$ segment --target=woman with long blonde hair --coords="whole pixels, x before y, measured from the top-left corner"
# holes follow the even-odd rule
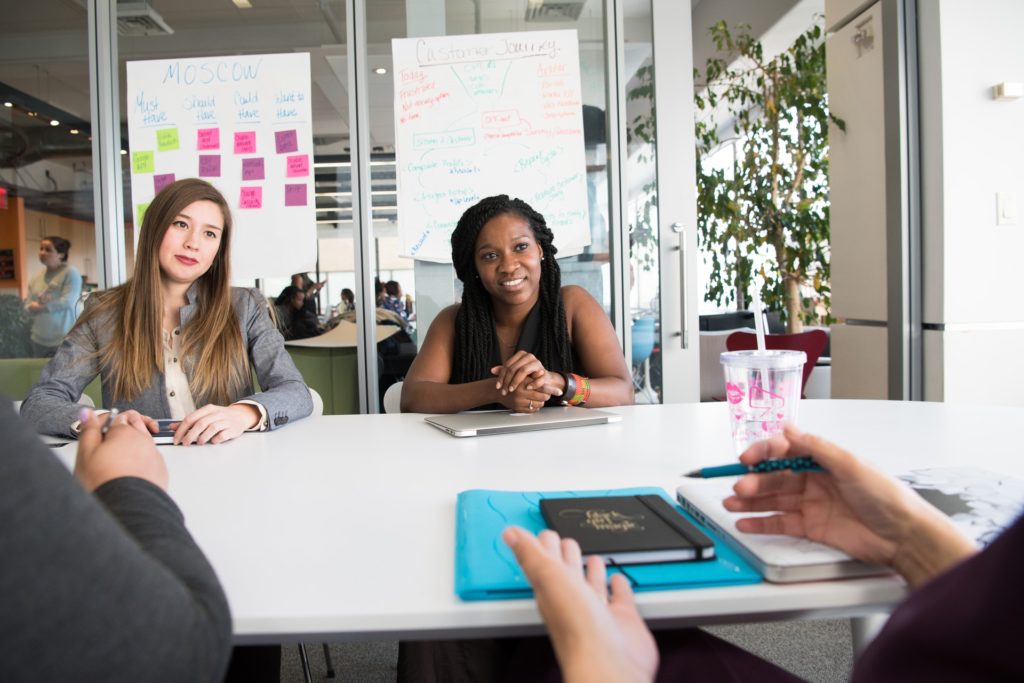
[[[183,178],[160,191],[145,212],[132,277],[122,285],[91,295],[79,320],[59,348],[22,405],[21,416],[43,433],[73,436],[77,428],[78,398],[91,379],[101,375],[104,408],[117,408],[157,432],[156,418],[181,419],[174,436],[175,444],[216,443],[234,438],[245,431],[272,429],[312,413],[312,402],[308,388],[285,350],[282,337],[269,318],[264,296],[256,290],[231,287],[229,270],[232,223],[229,207],[220,192],[206,181]],[[253,368],[262,391],[254,394],[251,378]]]

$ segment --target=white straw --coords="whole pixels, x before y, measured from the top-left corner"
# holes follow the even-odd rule
[[[763,307],[758,286],[755,282],[753,290],[753,300],[755,327],[758,347],[758,351],[763,353],[766,349],[763,315]]]

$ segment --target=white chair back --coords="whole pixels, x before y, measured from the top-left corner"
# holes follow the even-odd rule
[[[313,404],[312,416],[322,416],[324,412],[324,406],[323,399],[315,389],[307,387],[310,393]]]
[[[383,398],[383,405],[385,413],[389,414],[401,412],[400,402],[403,382],[397,382],[388,387]]]

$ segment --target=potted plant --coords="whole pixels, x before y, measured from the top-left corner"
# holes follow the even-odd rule
[[[790,48],[770,60],[764,59],[762,47],[742,26],[734,33],[721,21],[710,28],[715,45],[725,56],[709,59],[703,73],[695,72],[697,117],[696,132],[698,151],[698,240],[710,268],[710,280],[705,300],[744,308],[748,288],[761,280],[761,297],[767,308],[782,311],[789,332],[799,332],[804,322],[831,322],[829,278],[828,121],[833,120],[841,131],[846,126],[828,112],[823,31],[817,24],[801,35]],[[730,168],[712,168],[707,162],[709,155],[722,146],[712,112],[725,109],[731,118],[736,152]]]

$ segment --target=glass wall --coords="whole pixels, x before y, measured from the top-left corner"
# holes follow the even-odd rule
[[[562,251],[563,283],[582,286],[602,304],[610,318],[631,328],[634,342],[633,362],[638,400],[660,401],[660,364],[656,340],[660,317],[657,205],[654,164],[651,16],[650,2],[626,3],[622,34],[625,38],[617,118],[609,113],[609,64],[615,62],[614,47],[607,44],[606,2],[544,6],[512,0],[473,3],[453,0],[365,1],[358,6],[366,12],[366,83],[361,85],[368,107],[371,225],[364,226],[353,216],[352,159],[356,145],[350,138],[350,92],[345,0],[299,3],[289,0],[263,0],[247,8],[198,0],[149,0],[116,10],[124,216],[128,273],[135,255],[125,64],[131,61],[283,53],[310,54],[316,258],[309,269],[310,298],[323,330],[340,320],[355,322],[356,310],[342,301],[342,290],[356,290],[356,232],[373,239],[373,278],[396,293],[403,306],[397,317],[378,311],[378,324],[397,324],[403,330],[386,349],[376,349],[381,395],[389,383],[401,379],[436,312],[460,298],[452,267],[412,259],[402,241],[396,166],[393,38],[571,30],[576,34],[581,75],[580,108],[585,155],[578,171],[586,183],[586,213],[578,206],[585,247]],[[4,92],[0,128],[0,291],[11,295],[0,323],[0,355],[29,354],[24,327],[30,322],[20,303],[28,294],[28,280],[45,269],[38,256],[41,237],[64,236],[72,242],[69,261],[83,276],[86,291],[98,272],[92,192],[89,81],[87,12],[84,4],[46,0],[26,5],[0,27],[0,87]],[[271,301],[292,281],[293,273],[270,268],[235,284],[259,287]],[[614,124],[626,129],[630,140],[621,161],[613,159]],[[498,191],[522,195],[512,180]],[[617,259],[630,259],[629,270],[616,268]]]
[[[94,226],[87,18],[86,5],[50,0],[19,4],[18,11],[6,11],[0,26],[0,273],[0,358],[50,355],[81,309],[82,292],[94,287],[99,271]]]

